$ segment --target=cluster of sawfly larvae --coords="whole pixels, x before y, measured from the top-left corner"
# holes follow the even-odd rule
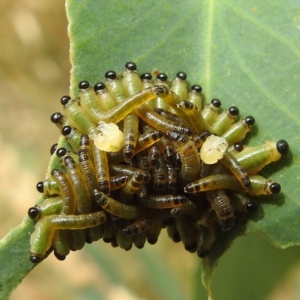
[[[139,75],[135,64],[130,62],[125,65],[125,71],[118,76],[113,70],[105,73],[106,80],[91,87],[88,81],[80,81],[78,96],[75,100],[66,95],[61,98],[64,113],[54,113],[50,120],[56,124],[62,134],[59,143],[51,147],[52,164],[58,167],[48,171],[46,180],[39,182],[36,189],[43,194],[42,201],[29,209],[28,216],[37,222],[31,236],[31,261],[38,264],[52,249],[59,260],[64,260],[69,252],[81,249],[85,244],[102,239],[113,246],[129,250],[133,245],[142,249],[145,243],[155,244],[162,229],[166,228],[169,237],[175,242],[182,242],[187,252],[197,252],[199,257],[207,256],[216,239],[216,230],[229,231],[236,226],[236,213],[248,217],[258,209],[253,196],[264,194],[278,194],[281,188],[279,184],[258,174],[265,165],[278,160],[289,151],[287,141],[268,141],[261,145],[247,147],[241,143],[255,122],[252,116],[237,119],[240,110],[234,106],[219,113],[221,102],[216,98],[202,108],[202,87],[194,84],[188,92],[185,72],[178,72],[174,80],[168,80],[167,74],[159,73],[154,81],[150,73]]]

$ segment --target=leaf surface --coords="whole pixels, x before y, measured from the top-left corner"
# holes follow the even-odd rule
[[[277,247],[285,248],[300,243],[298,183],[300,179],[299,148],[299,93],[299,58],[300,54],[299,25],[299,4],[295,1],[280,3],[268,0],[258,5],[256,1],[166,1],[162,3],[154,1],[123,3],[68,0],[68,9],[72,46],[71,57],[73,66],[71,84],[71,92],[75,95],[77,91],[77,83],[85,78],[93,83],[104,80],[103,74],[108,70],[122,71],[127,60],[137,62],[140,73],[157,69],[173,77],[177,71],[185,71],[191,84],[197,83],[202,86],[207,102],[214,98],[221,98],[224,107],[235,105],[239,107],[242,116],[253,115],[258,123],[247,138],[247,145],[260,145],[266,140],[286,139],[289,143],[291,150],[289,155],[264,169],[262,175],[273,179],[282,185],[282,194],[269,197],[256,197],[262,204],[259,216],[229,234],[220,234],[218,243],[204,263],[204,281],[208,286],[217,260],[228,247],[236,236],[253,231],[260,232]]]

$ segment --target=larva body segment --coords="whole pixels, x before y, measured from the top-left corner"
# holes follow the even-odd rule
[[[93,164],[89,156],[88,150],[86,149],[80,149],[78,154],[79,160],[79,166],[88,190],[90,198],[92,197],[95,186],[97,186],[97,181],[96,172]]]
[[[133,95],[141,91],[142,89],[142,82],[139,75],[137,71],[137,68],[135,63],[130,62],[125,65],[125,69],[123,73],[122,72],[123,79],[122,77],[122,82],[124,89],[128,96],[129,95]]]
[[[79,106],[78,102],[74,100],[71,100],[71,98],[67,96],[65,96],[61,98],[61,102],[64,108],[64,113],[65,111],[68,121],[68,122],[71,126],[76,128],[83,133],[90,135],[95,135],[97,134],[97,130],[95,125],[88,117],[81,106]]]
[[[160,211],[156,211],[152,210],[154,211],[149,211],[149,212],[145,214],[133,223],[124,228],[123,231],[126,235],[138,235],[142,233],[147,231],[150,227],[156,223],[158,218],[161,214],[161,212]]]
[[[176,228],[182,242],[183,243],[186,250],[192,253],[196,251],[197,247],[197,243],[198,229],[194,226],[187,226],[187,224],[190,224],[190,217],[186,215],[181,216],[175,219]]]
[[[79,83],[79,92],[80,104],[82,107],[87,113],[92,122],[96,124],[98,123],[99,115],[101,115],[102,110],[101,109],[96,96],[94,90],[90,85],[88,81],[83,81]]]
[[[109,197],[97,190],[95,190],[94,194],[94,198],[97,204],[101,206],[102,208],[110,213],[115,216],[126,219],[135,219],[139,217],[142,213],[143,211],[144,210],[139,207],[132,205],[121,203]]]
[[[149,73],[145,73],[141,75],[142,88],[143,90],[154,86],[154,83],[152,79],[152,75]],[[151,102],[150,100],[148,104]]]
[[[170,139],[176,143],[181,159],[182,166],[179,174],[179,178],[181,179],[183,185],[185,185],[189,182],[196,180],[199,174],[200,170],[200,160],[199,155],[195,146],[193,142],[189,139],[187,135],[182,135],[178,133],[173,131],[167,133]]]
[[[152,145],[158,141],[163,137],[163,133],[159,131],[154,130],[145,133],[141,135],[140,136],[138,139],[137,145],[135,149],[135,154],[136,154],[142,151]]]
[[[251,183],[248,175],[244,168],[240,165],[235,157],[236,156],[234,156],[227,152],[226,151],[223,157],[220,161],[220,162],[230,170],[239,181],[242,185],[246,189],[251,187]]]
[[[207,257],[209,253],[210,249],[215,241],[216,237],[215,235],[215,231],[213,226],[207,226],[209,227],[202,226],[199,231],[200,231],[200,233],[197,242],[197,255],[201,258]]]
[[[245,193],[235,192],[230,192],[229,195],[232,204],[236,212],[237,211],[247,215],[255,213],[257,211],[258,207],[257,203],[247,195]]]
[[[216,189],[243,190],[242,186],[241,185],[237,179],[233,176],[228,174],[214,174],[216,175],[211,175],[193,182],[187,185],[183,190],[187,193],[197,193]]]
[[[127,163],[131,160],[134,155],[138,137],[139,132],[138,131],[138,116],[134,113],[129,113],[124,119],[124,144],[123,151],[124,159]]]
[[[248,132],[250,131],[255,122],[255,119],[251,116],[249,116],[244,119],[242,119],[236,123],[232,124],[230,128],[222,134],[222,138],[223,137],[227,140],[228,144],[232,145],[243,140]]]
[[[146,197],[137,199],[137,203],[142,206],[145,207],[156,209],[160,209],[177,207],[182,205],[188,201],[188,197],[181,195],[162,195],[164,196],[156,195],[147,195]]]
[[[55,197],[54,197],[46,199],[41,203],[33,207],[29,208],[28,212],[28,216],[32,219],[37,220],[44,216],[55,214],[59,214],[61,211],[63,207],[63,199],[59,196]]]
[[[124,145],[123,150],[124,160],[127,162],[131,160],[134,154],[139,132],[138,131],[138,116],[133,112],[129,114],[124,118]],[[127,63],[125,66],[125,70],[123,73],[122,83],[126,92],[128,96],[134,95],[142,91],[142,83],[139,75],[136,70],[136,65],[133,63]]]
[[[252,195],[260,195],[264,194],[267,195],[274,194],[278,194],[281,190],[281,186],[273,180],[267,179],[259,175],[252,175],[251,177],[250,175],[251,187],[247,192],[248,193]]]
[[[70,243],[65,241],[69,241],[69,234],[70,234],[69,230],[56,230],[54,236],[52,243],[52,247],[54,248],[54,254],[57,259],[63,261],[70,252]]]
[[[168,178],[167,171],[167,167],[164,159],[162,154],[159,152],[158,158],[155,164],[152,169],[153,185],[153,191],[158,194],[163,194],[166,192],[167,186],[167,176]]]
[[[62,135],[65,136],[66,140],[70,145],[74,153],[78,153],[79,146],[81,135],[75,128],[71,128],[73,127],[66,125],[68,126],[63,126],[61,130]]]
[[[178,72],[176,75],[175,79],[172,80],[172,82],[170,90],[177,94],[181,100],[187,99],[187,80],[186,82],[187,77],[186,73],[182,72]]]
[[[110,93],[118,104],[123,102],[124,101],[126,97],[126,93],[121,80],[118,78],[116,72],[112,71],[108,71],[105,73],[105,77],[106,79],[105,84]]]
[[[133,198],[133,194],[134,194],[138,191],[142,184],[148,183],[149,179],[150,181],[150,175],[149,177],[147,173],[140,171],[135,172],[133,175],[128,181],[124,187],[120,190],[120,201],[124,203],[131,203]]]
[[[229,129],[234,122],[236,118],[236,117],[239,113],[238,107],[232,106],[227,110],[223,111],[222,113],[218,115],[211,126],[210,130],[211,132],[212,133],[217,135],[220,136]]]
[[[234,211],[229,199],[224,190],[220,189],[214,189],[216,190],[207,191],[206,193],[207,199],[210,203],[212,208],[215,212],[219,221],[223,231],[228,231],[232,229],[235,225],[235,222]]]
[[[187,100],[192,103],[198,108],[199,112],[201,112],[202,106],[202,97],[201,93],[202,91],[202,87],[198,85],[193,85],[191,88],[190,92],[188,93]],[[187,98],[182,98],[182,100],[185,100]]]
[[[100,82],[96,84],[95,84],[94,88],[95,94],[98,100],[100,106],[103,111],[108,111],[115,107],[117,104],[117,102],[113,96],[112,98],[112,96],[107,89],[104,83]]]
[[[37,223],[34,231],[31,236],[31,261],[36,262],[44,257],[47,250],[50,248],[51,242],[57,229],[71,229],[73,230],[78,229],[89,228],[94,227],[101,224],[105,222],[106,218],[104,212],[100,211],[98,212],[92,213],[85,215],[55,215],[47,216],[43,218]]]
[[[107,154],[104,150],[100,150],[94,145],[92,151],[93,149],[94,164],[95,170],[96,172],[98,185],[100,190],[104,192],[105,194],[109,194],[110,190],[110,179],[109,181],[110,176],[109,172]]]
[[[110,187],[111,191],[119,189],[125,185],[128,181],[128,176],[124,176],[120,175],[121,176],[111,176],[110,179]]]
[[[158,114],[149,107],[150,106],[144,105],[142,105],[136,109],[136,112],[138,116],[148,124],[156,129],[165,133],[167,133],[167,131],[176,131],[184,133],[190,135],[194,132],[189,128],[184,125],[176,124],[175,122],[171,122],[165,119]]]
[[[50,179],[47,180],[38,182],[36,186],[38,191],[41,193],[45,193],[44,192],[50,195],[58,194],[60,190],[59,187],[56,182]]]
[[[179,125],[187,127],[191,127],[190,126],[189,122],[179,116],[175,113],[170,112],[166,110],[159,108],[154,108],[153,110],[161,116],[168,120],[169,120]]]
[[[74,214],[76,209],[75,197],[75,193],[68,178],[67,177],[63,172],[57,169],[53,169],[51,173],[52,176],[54,181],[56,182],[59,187],[62,198],[64,203],[63,206],[62,213],[69,215]]]
[[[99,116],[98,121],[103,121],[107,123],[116,123],[120,121],[128,114],[137,107],[146,102],[158,96],[163,96],[167,94],[168,90],[163,86],[155,86],[153,87],[148,89],[140,92],[126,99],[126,101],[120,102],[119,105],[107,112],[103,113]]]
[[[177,104],[177,107],[181,108],[187,115],[194,131],[197,133],[201,132],[205,130],[209,130],[209,128],[202,115],[199,111],[196,105],[195,105],[191,102],[184,100]]]
[[[215,121],[219,113],[219,109],[221,105],[221,101],[217,99],[213,99],[210,104],[207,104],[203,109],[201,112],[202,115],[204,120],[206,121],[207,125],[211,126]]]
[[[84,182],[81,174],[74,160],[71,156],[65,156],[64,159],[64,164],[66,168],[67,173],[66,173],[72,182],[72,186],[74,187],[74,193],[76,204],[76,213],[79,214],[85,214],[89,212],[91,207],[91,199]]]
[[[287,154],[288,150],[288,146],[287,141],[281,140],[277,142],[267,141],[263,145],[252,147],[248,147],[244,148],[241,152],[235,155],[236,159],[243,168],[250,174],[255,174],[260,171],[263,167],[272,162],[279,160],[281,156]]]

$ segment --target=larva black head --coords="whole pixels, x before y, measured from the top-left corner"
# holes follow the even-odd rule
[[[112,247],[115,248],[119,246],[115,238],[113,238],[110,242]]]
[[[40,215],[40,211],[35,207],[31,207],[30,209],[29,207],[28,214],[29,218],[34,220],[38,218]]]
[[[277,143],[277,150],[280,154],[284,155],[288,154],[289,150],[289,146],[287,142],[284,140],[279,140]]]
[[[50,153],[52,156],[55,152],[57,148],[58,144],[56,143],[52,145],[50,149]]]
[[[125,251],[127,251],[131,250],[132,246],[131,244],[130,247],[129,245],[126,249],[125,247]]]
[[[269,188],[272,194],[276,194],[280,193],[281,189],[281,188],[280,184],[279,184],[275,182],[271,184]]]
[[[32,255],[30,257],[30,261],[35,264],[39,263],[44,259],[38,256]]]
[[[37,183],[36,186],[38,192],[43,193],[44,191],[44,183],[41,181]]]
[[[61,104],[64,105],[68,104],[71,100],[72,99],[68,96],[63,96],[60,101],[61,101]]]
[[[50,118],[51,122],[56,124],[60,122],[63,117],[63,115],[59,112],[55,112],[57,113],[52,114]]]
[[[62,255],[60,255],[60,254],[55,251],[57,250],[54,250],[54,254],[57,259],[61,261],[65,260],[66,256]]]
[[[104,83],[100,82],[98,84],[97,82],[94,86],[94,91],[96,92],[97,91],[104,90],[106,87]]]
[[[93,238],[88,234],[86,236],[86,242],[87,244],[91,244],[93,242]]]
[[[61,131],[61,133],[64,137],[65,136],[69,135],[72,131],[72,127],[67,125],[68,126],[64,126]]]
[[[149,73],[145,73],[140,76],[142,80],[152,80],[152,75]]]
[[[80,88],[78,89],[84,90],[89,88],[90,86],[89,82],[87,81],[81,81],[78,86]]]
[[[66,149],[62,147],[62,148],[57,149],[56,153],[57,157],[64,157],[62,156],[66,155],[67,151]]]
[[[103,237],[103,242],[107,243],[111,243],[114,239],[114,237]]]
[[[212,99],[211,102],[211,104],[217,108],[219,108],[221,105],[221,101],[218,99]]]
[[[176,75],[177,78],[182,80],[186,80],[187,78],[187,74],[184,72],[178,72]]]
[[[113,80],[117,78],[117,75],[115,71],[110,71],[112,70],[108,71],[105,73],[105,78],[108,79]]]
[[[244,120],[247,125],[249,126],[253,126],[255,124],[255,120],[254,117],[250,116],[247,116]]]
[[[186,250],[191,253],[192,253],[196,252],[197,248],[197,243],[190,243],[192,244],[188,244],[183,247],[185,247],[185,251]]]
[[[191,88],[191,90],[195,91],[193,92],[201,93],[202,91],[202,87],[198,85],[193,85]]]
[[[221,224],[222,229],[224,232],[229,231],[234,228],[236,224],[235,219],[234,217],[230,218],[221,220],[220,224]]]
[[[256,203],[254,202],[247,202],[249,203],[245,204],[245,208],[246,212],[250,214],[254,214],[257,211],[258,207]]]
[[[203,258],[207,257],[209,253],[209,251],[204,249],[200,249],[196,251],[198,252],[197,253],[198,257]]]
[[[137,67],[135,63],[131,62],[127,62],[125,65],[125,68],[132,71],[136,71],[137,69]]]
[[[173,242],[177,243],[181,241],[181,240],[180,236],[178,232],[175,232],[172,237]]]
[[[159,81],[163,81],[164,82],[168,80],[168,76],[164,73],[159,73],[157,76],[157,80]]]
[[[148,237],[147,240],[148,243],[152,245],[156,244],[158,239],[155,237]]]
[[[234,145],[235,150],[239,152],[241,152],[242,151],[244,146],[243,145],[241,142],[236,142]]]
[[[228,110],[229,114],[233,116],[237,116],[239,113],[239,109],[235,106],[231,106]]]

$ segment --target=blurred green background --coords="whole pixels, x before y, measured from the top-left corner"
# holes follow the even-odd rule
[[[68,94],[70,65],[69,60],[69,44],[67,32],[67,22],[63,1],[52,2],[29,0],[12,1],[0,0],[0,40],[1,46],[0,69],[0,103],[1,107],[0,130],[0,238],[20,223],[30,207],[37,201],[39,195],[35,188],[36,182],[44,178],[50,155],[49,150],[51,145],[57,141],[59,134],[56,127],[50,123],[50,115],[56,111],[61,111],[59,100],[62,95]],[[48,300],[75,299],[135,300],[140,299],[155,300],[206,299],[205,292],[201,284],[201,274],[197,257],[186,252],[180,244],[173,244],[163,232],[156,246],[147,246],[142,250],[134,249],[128,252],[119,249],[115,249],[101,241],[85,247],[83,251],[71,253],[64,262],[57,261],[52,255],[30,273],[12,295],[11,300],[44,299]],[[285,250],[279,250],[270,245],[260,236],[253,234],[236,241],[232,247],[221,259],[216,272],[213,290],[216,300],[239,299],[258,299],[279,300],[300,299],[300,249],[295,247]]]

